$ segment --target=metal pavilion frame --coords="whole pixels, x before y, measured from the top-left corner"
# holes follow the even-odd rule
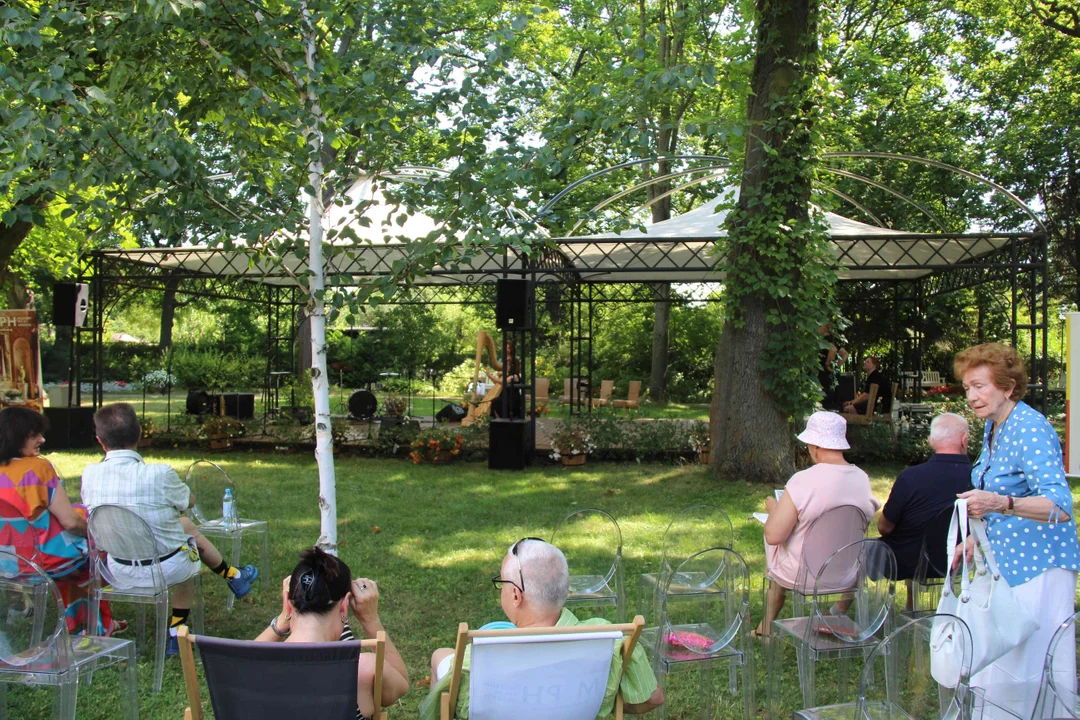
[[[893,300],[896,339],[903,324],[911,328],[921,374],[923,310],[931,297],[986,283],[1007,284],[1011,303],[1011,340],[1015,346],[1022,333],[1027,334],[1034,404],[1047,410],[1048,271],[1047,233],[1035,213],[1007,189],[972,173],[936,161],[886,153],[828,153],[825,158],[862,158],[917,163],[957,173],[1000,193],[1035,222],[1035,231],[1003,233],[896,233],[849,194],[823,184],[819,188],[851,204],[883,231],[837,242],[839,264],[855,268],[844,282],[869,282],[887,289]],[[597,308],[612,303],[679,303],[703,301],[662,292],[666,282],[717,283],[721,261],[713,253],[715,237],[648,238],[572,237],[581,220],[566,238],[555,238],[533,259],[504,248],[478,248],[468,267],[437,267],[391,304],[427,304],[494,305],[494,281],[502,276],[532,278],[538,289],[565,286],[571,328],[571,376],[591,381],[593,332]],[[265,408],[277,403],[273,378],[287,358],[292,373],[298,310],[304,301],[296,271],[282,264],[262,266],[248,251],[220,248],[98,250],[84,258],[84,279],[91,283],[91,326],[80,329],[76,344],[78,378],[92,380],[94,408],[103,402],[102,351],[105,314],[122,294],[134,289],[164,290],[166,280],[179,280],[178,294],[255,303],[267,307],[267,368],[263,394]],[[594,218],[618,201],[657,183],[669,182],[670,189],[637,209],[727,174],[728,162],[723,157],[692,155],[669,158],[668,162],[703,162],[703,166],[652,177],[604,200],[587,211]],[[402,256],[402,245],[364,245],[332,270],[340,288],[360,286],[366,279],[392,272],[393,259]],[[624,163],[592,173],[559,192],[530,219],[540,224],[574,189],[613,172],[655,162],[655,158]],[[834,175],[881,189],[923,213],[939,228],[944,226],[926,206],[881,183],[846,170],[832,168]],[[416,182],[439,172],[428,168],[406,168],[387,175],[388,179]],[[528,334],[527,384],[532,385],[535,366],[535,329]],[[884,256],[885,244],[908,241],[897,259]],[[946,257],[945,247],[962,250],[958,256]],[[1027,306],[1027,317],[1019,317],[1021,303]],[[999,245],[988,251],[991,239]]]

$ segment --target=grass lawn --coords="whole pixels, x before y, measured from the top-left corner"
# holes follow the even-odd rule
[[[714,481],[698,466],[591,464],[575,471],[549,466],[519,473],[490,471],[480,462],[447,466],[415,465],[403,460],[343,458],[336,463],[340,554],[356,575],[374,578],[380,585],[382,619],[408,663],[413,688],[390,717],[412,717],[425,692],[431,650],[452,644],[458,621],[475,626],[502,616],[491,581],[508,546],[521,536],[549,536],[559,519],[578,508],[600,507],[613,513],[621,525],[624,543],[625,573],[631,614],[638,606],[637,575],[655,570],[660,558],[660,539],[670,517],[691,503],[708,502],[725,507],[736,527],[736,548],[751,566],[755,623],[760,617],[763,554],[761,526],[746,516],[760,508],[768,489],[747,483]],[[280,609],[280,581],[294,566],[298,551],[311,544],[319,535],[316,464],[310,456],[239,452],[213,456],[234,476],[241,515],[270,520],[272,576],[229,615],[224,612],[225,585],[211,575],[204,575],[208,634],[252,639]],[[174,720],[181,717],[186,702],[179,658],[168,660],[162,693],[151,694],[152,660],[143,654],[138,670],[141,718]],[[97,672],[92,687],[80,687],[79,718],[113,718],[117,711],[118,691],[115,671]],[[673,676],[669,685],[669,714],[676,719],[697,716],[699,684],[696,671]],[[18,687],[7,692],[12,718],[48,717],[49,692]],[[101,453],[75,452],[50,455],[68,482],[68,493],[78,498],[78,475]],[[741,698],[722,691],[728,673],[717,670],[718,718],[741,718]],[[783,717],[800,706],[793,653],[787,652]],[[199,453],[153,450],[151,459],[167,462],[182,473]],[[883,500],[899,467],[869,467],[876,494]],[[819,703],[834,701],[837,677],[824,669],[818,673]],[[758,644],[756,675],[759,715],[765,700],[765,654]],[[115,616],[133,620],[133,607],[114,604]]]

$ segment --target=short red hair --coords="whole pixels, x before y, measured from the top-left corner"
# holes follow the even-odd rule
[[[1018,402],[1027,392],[1027,377],[1023,359],[1014,348],[1000,343],[987,343],[968,348],[955,356],[954,363],[954,376],[962,383],[964,374],[971,369],[982,366],[989,367],[992,381],[997,388],[1008,392],[1010,383],[1014,383],[1009,398]]]

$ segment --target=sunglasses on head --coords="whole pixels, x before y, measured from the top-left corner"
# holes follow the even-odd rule
[[[520,560],[518,560],[519,568],[519,583],[515,583],[511,580],[501,578],[500,574],[491,579],[494,587],[500,590],[503,583],[508,583],[515,587],[524,594],[525,590],[522,570]],[[543,539],[535,537],[526,537],[520,539],[511,545],[509,549],[509,554],[516,557],[521,544],[527,541],[537,541],[544,542]]]

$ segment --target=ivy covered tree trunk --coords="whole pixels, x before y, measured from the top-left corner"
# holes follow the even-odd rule
[[[808,206],[813,169],[814,86],[817,69],[817,0],[757,0],[757,46],[748,111],[748,129],[739,201],[729,216],[725,263],[727,277],[728,315],[716,354],[711,431],[713,469],[726,477],[769,483],[784,482],[794,470],[793,417],[806,413],[813,392],[811,384],[818,340],[813,329],[829,312],[833,276],[828,258],[827,239],[820,224],[809,217]]]

